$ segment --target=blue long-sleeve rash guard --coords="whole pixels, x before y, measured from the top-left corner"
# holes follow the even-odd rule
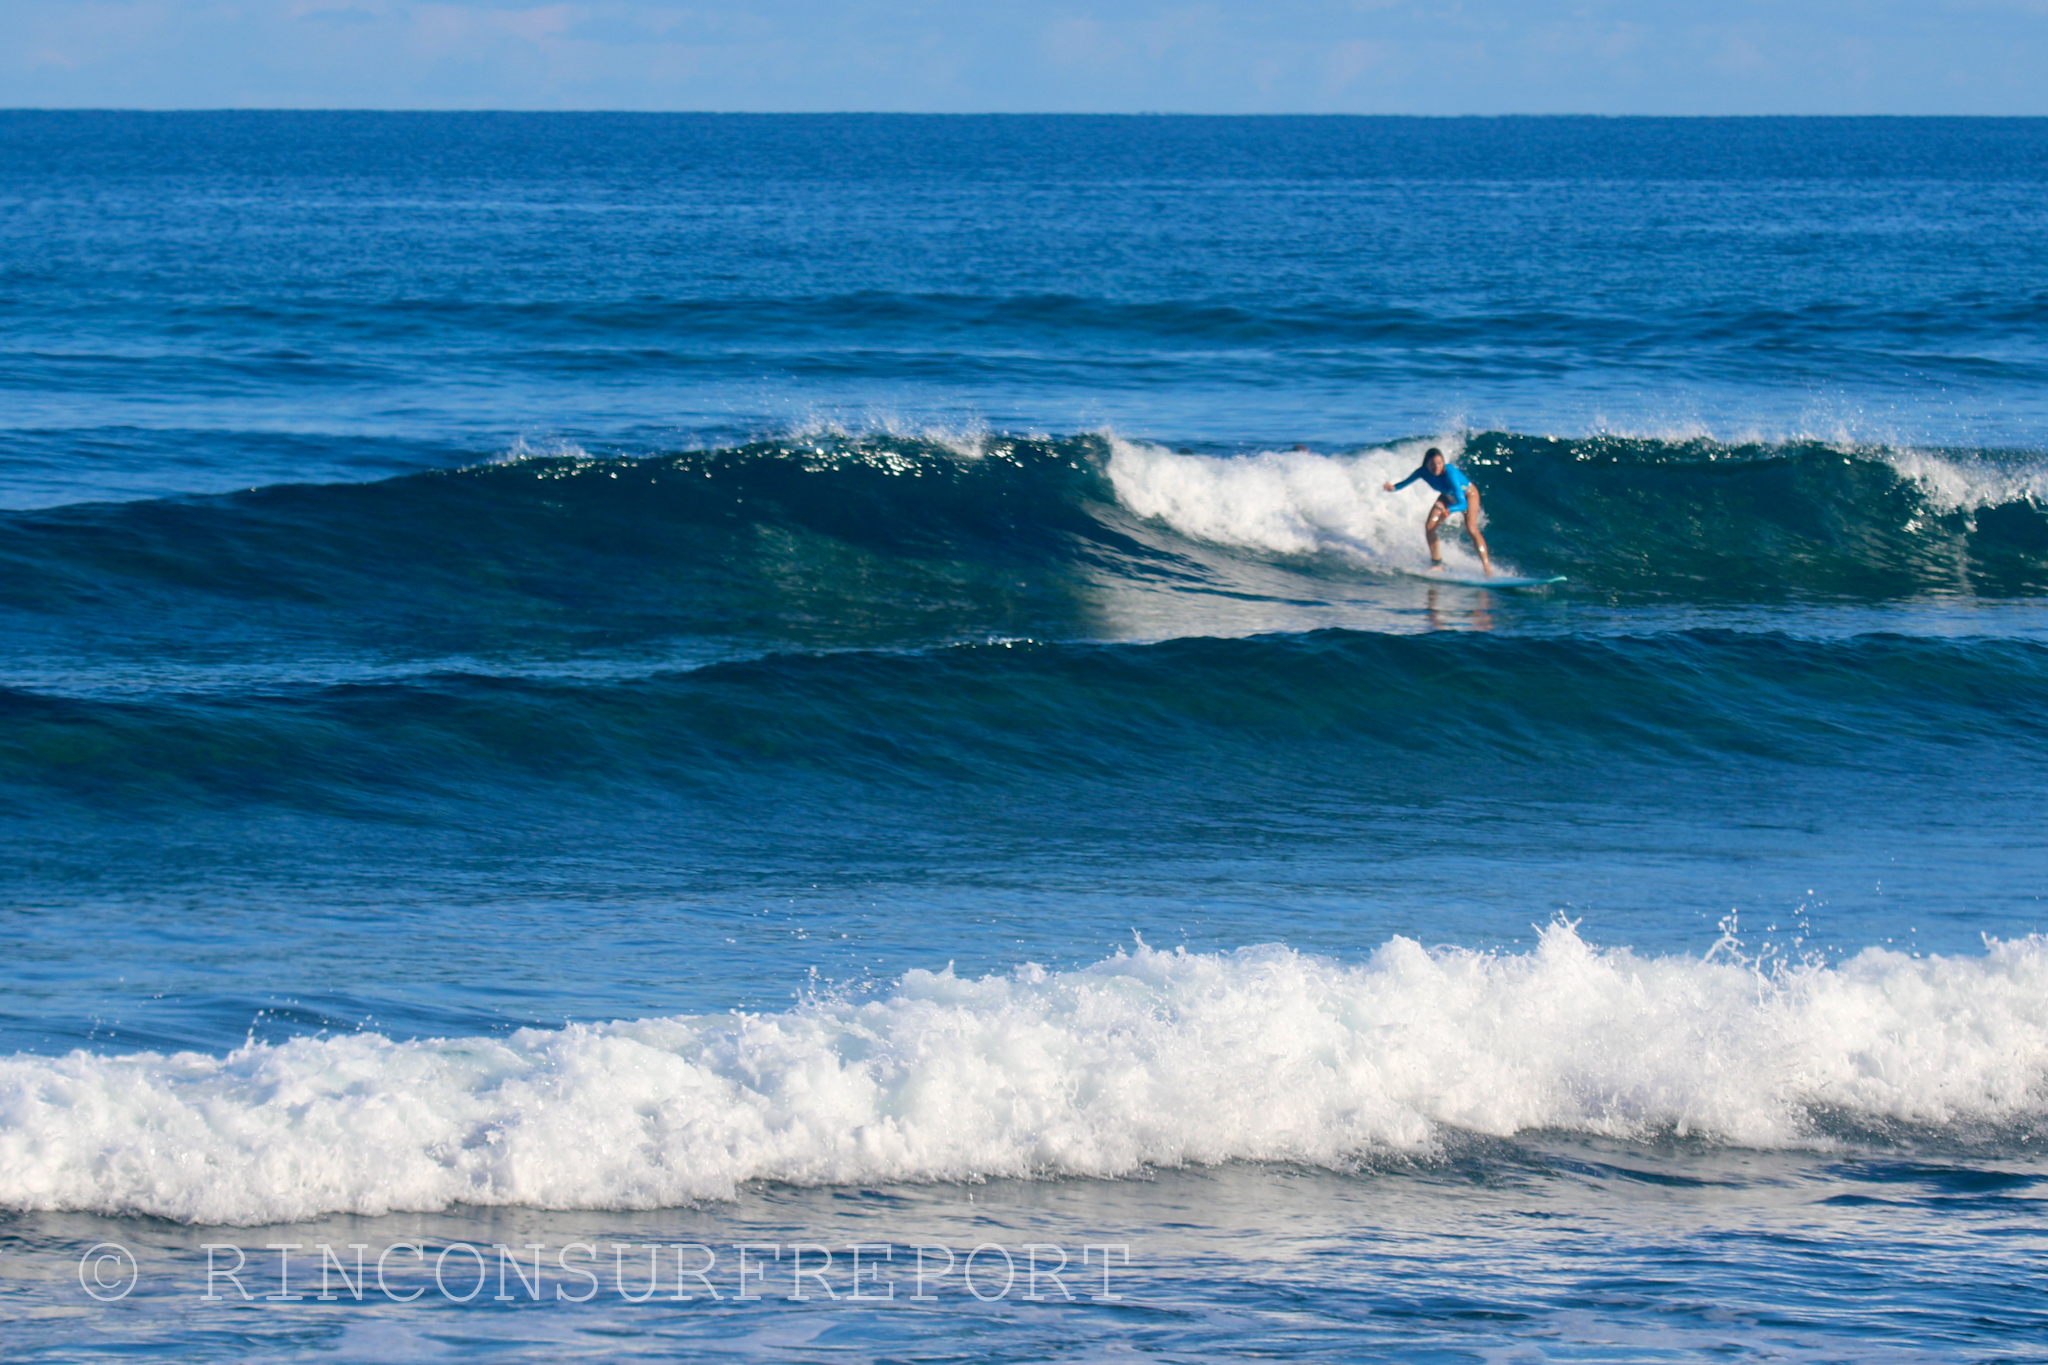
[[[1430,474],[1424,465],[1395,486],[1397,491],[1420,479],[1443,496],[1449,512],[1464,512],[1467,508],[1466,491],[1471,481],[1455,466],[1447,463],[1442,474]]]

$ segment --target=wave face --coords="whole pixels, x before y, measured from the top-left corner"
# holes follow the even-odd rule
[[[556,644],[592,647],[673,636],[785,639],[811,645],[881,643],[1005,627],[1071,629],[1071,575],[1086,555],[1136,548],[1087,512],[1096,477],[1085,461],[1098,442],[1002,442],[968,453],[927,441],[818,439],[645,459],[549,455],[361,485],[277,486],[232,496],[79,507],[14,515],[7,524],[8,605],[26,616],[104,617],[148,633],[169,615],[187,639],[255,609],[286,628],[450,651]]]
[[[827,999],[774,1015],[655,1019],[481,1038],[396,1041],[370,1034],[249,1045],[228,1055],[18,1057],[0,1064],[0,1205],[249,1224],[471,1204],[610,1209],[660,1207],[731,1195],[742,1181],[842,1184],[1014,1176],[1122,1176],[1153,1166],[1252,1160],[1346,1168],[1378,1156],[1431,1157],[1454,1135],[1555,1130],[1620,1137],[1691,1136],[1758,1147],[1834,1144],[1844,1132],[1895,1125],[2005,1127],[2048,1116],[2048,942],[1993,943],[1981,959],[1918,958],[1874,948],[1834,967],[1788,967],[1768,976],[1742,964],[1596,950],[1557,924],[1530,954],[1492,955],[1394,940],[1354,967],[1271,946],[1221,955],[1138,951],[1065,973],[1030,966],[981,980],[916,970],[873,1000]]]
[[[1816,442],[1739,446],[1612,436],[1571,440],[1493,433],[1331,454],[1198,455],[1096,435],[1060,439],[813,436],[657,457],[549,455],[362,485],[275,486],[241,494],[17,512],[0,521],[0,608],[11,631],[48,642],[87,629],[101,647],[126,636],[179,656],[276,636],[294,650],[311,638],[397,656],[627,646],[690,639],[833,647],[911,644],[994,635],[1057,638],[1238,632],[1297,626],[1301,610],[1369,601],[1392,570],[1422,568],[1422,492],[1384,495],[1380,484],[1408,473],[1425,444],[1445,444],[1481,485],[1497,551],[1508,565],[1569,575],[1569,594],[1606,602],[1723,604],[2019,597],[2048,594],[2048,465],[2031,455],[1852,448]]]
[[[925,652],[782,655],[615,683],[445,675],[413,680],[152,699],[66,698],[0,690],[0,788],[27,810],[51,796],[145,807],[280,801],[293,806],[430,809],[451,799],[523,802],[566,790],[640,790],[714,801],[792,781],[820,780],[899,790],[974,785],[1040,790],[1271,772],[1353,793],[1415,784],[1405,766],[1455,744],[1482,746],[1492,769],[1565,778],[1603,760],[1669,767],[1775,762],[1899,770],[1948,768],[1960,753],[2048,739],[2048,645],[2023,641],[1881,637],[1822,643],[1754,633],[1706,632],[1632,639],[1407,637],[1333,631],[1304,636],[1131,645],[995,643]]]

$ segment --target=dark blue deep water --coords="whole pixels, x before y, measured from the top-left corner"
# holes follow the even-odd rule
[[[2048,1361],[2048,121],[789,117],[0,113],[0,1334],[7,1360],[789,1360]],[[1563,582],[1515,591],[1423,579],[1425,489],[1385,493],[1437,445],[1478,485],[1498,566]],[[1454,520],[1451,570],[1479,569]]]

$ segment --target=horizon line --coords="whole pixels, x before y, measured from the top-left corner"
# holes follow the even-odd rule
[[[105,105],[0,106],[0,114],[149,114],[153,115],[296,114],[558,116],[770,118],[988,118],[1403,119],[1427,121],[1547,119],[1620,121],[1631,120],[1691,121],[1789,119],[1814,120],[1902,120],[2048,121],[2048,113],[1897,113],[1893,112],[1829,113],[1644,113],[1554,112],[1430,113],[1336,111],[1273,111],[1237,112],[1152,110],[1134,111],[973,111],[883,110],[557,109],[502,107],[449,108],[360,106],[206,106],[151,107]]]

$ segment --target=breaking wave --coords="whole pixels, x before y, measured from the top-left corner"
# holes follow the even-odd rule
[[[834,1184],[1017,1177],[1119,1177],[1151,1167],[1246,1160],[1350,1168],[1384,1154],[1431,1158],[1455,1135],[1557,1130],[1637,1139],[1676,1135],[1753,1147],[1831,1145],[1842,1125],[2009,1126],[2040,1118],[2048,1101],[2048,942],[1990,942],[1982,957],[1915,957],[1874,947],[1836,965],[1792,965],[1767,973],[1737,960],[1654,957],[1592,946],[1559,922],[1526,954],[1485,953],[1395,939],[1355,966],[1272,946],[1221,954],[1136,950],[1066,973],[1030,966],[975,980],[919,969],[872,999],[828,997],[776,1014],[659,1018],[481,1038],[307,1037],[210,1054],[18,1056],[0,1063],[0,1205],[248,1224],[470,1204],[596,1209],[647,1208],[729,1197],[746,1181]]]

